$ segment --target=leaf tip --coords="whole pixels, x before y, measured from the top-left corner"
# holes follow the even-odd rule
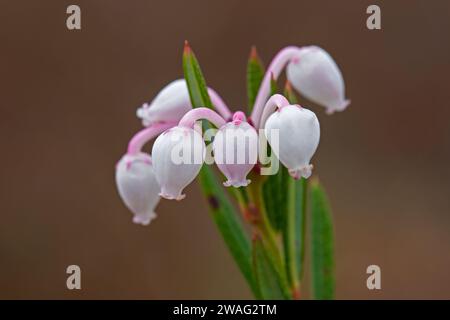
[[[249,59],[254,60],[259,60],[259,58],[256,47],[254,44],[251,48],[250,52]]]
[[[190,51],[192,51],[190,46],[188,40],[185,40],[184,43],[184,54],[188,54],[192,52]]]
[[[291,92],[292,90],[292,86],[289,80],[286,80],[285,84],[285,88],[284,88],[286,92]]]

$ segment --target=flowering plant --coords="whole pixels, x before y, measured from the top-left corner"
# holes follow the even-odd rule
[[[241,111],[232,112],[216,91],[207,87],[199,64],[191,48],[186,42],[183,55],[184,78],[171,82],[150,103],[146,103],[136,112],[145,127],[134,136],[129,143],[127,152],[116,165],[116,180],[119,193],[125,204],[133,212],[133,222],[147,226],[156,216],[154,209],[161,198],[180,200],[184,198],[183,189],[198,176],[213,219],[230,251],[256,298],[263,299],[299,299],[305,266],[306,234],[310,229],[311,239],[310,244],[313,297],[320,299],[333,298],[334,290],[333,232],[331,215],[323,188],[315,177],[309,184],[313,168],[310,162],[319,144],[320,128],[316,114],[298,104],[293,88],[310,100],[326,108],[328,114],[344,110],[349,103],[344,94],[344,84],[340,70],[328,53],[318,47],[286,47],[277,54],[266,70],[253,47],[247,69],[248,117]],[[287,80],[282,94],[278,92],[277,79],[286,67]],[[224,193],[218,176],[213,171],[212,162],[227,179],[222,185],[229,191],[229,197]],[[142,147],[155,137],[151,155],[142,151]],[[250,224],[252,237],[246,233],[242,223]],[[229,198],[234,199],[237,209]],[[307,215],[312,222],[307,224]]]

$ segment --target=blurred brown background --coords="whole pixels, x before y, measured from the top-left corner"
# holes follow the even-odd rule
[[[450,42],[450,2],[446,1],[198,1],[48,1],[3,1],[0,10],[1,166],[0,209],[0,298],[138,298],[153,299],[176,298],[250,298],[250,293],[210,219],[196,182],[187,189],[187,198],[181,203],[162,201],[157,210],[159,217],[149,228],[131,224],[131,216],[118,197],[114,181],[114,165],[124,152],[129,138],[142,127],[135,115],[136,108],[154,96],[167,82],[182,76],[181,59],[183,41],[188,38],[199,59],[209,85],[219,91],[231,106],[243,106],[246,101],[245,76],[246,61],[251,45],[255,45],[266,64],[278,50],[287,45],[317,44],[329,51],[342,69],[352,104],[346,112],[327,117],[320,107],[307,103],[318,114],[322,129],[322,141],[313,163],[332,200],[336,229],[337,298],[450,298],[450,115],[449,102]],[[377,263],[382,269],[382,291],[374,292],[366,289],[366,266]],[[82,291],[66,290],[66,266],[77,263],[82,268]],[[82,9],[82,31],[66,30],[66,6],[77,3]],[[382,12],[382,31],[370,31],[365,27],[368,4],[379,4]]]

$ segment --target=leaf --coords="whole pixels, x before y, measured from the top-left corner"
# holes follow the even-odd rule
[[[292,104],[298,104],[298,99],[294,92],[290,83],[287,79],[286,81],[284,91],[284,95],[288,101]]]
[[[194,53],[186,40],[183,55],[183,67],[185,80],[186,80],[190,97],[193,107],[207,107],[213,109],[213,105],[209,96],[205,80],[202,73],[200,66],[196,58]]]
[[[332,218],[329,205],[324,191],[317,180],[311,183],[311,247],[312,269],[312,283],[313,295],[315,299],[333,299],[335,282],[334,273],[334,258],[333,227]]]
[[[242,273],[248,282],[254,294],[258,294],[256,283],[252,274],[251,247],[250,241],[243,227],[238,214],[219,183],[211,167],[204,165],[199,174],[199,181],[203,191],[209,203],[210,213],[226,244]],[[183,57],[183,67],[185,79],[187,83],[192,105],[196,107],[202,106],[212,108],[212,104],[208,94],[206,84],[201,69],[193,52],[186,41]]]
[[[257,234],[253,240],[253,264],[254,272],[258,285],[259,294],[262,299],[273,300],[290,299],[290,294],[286,286],[282,286],[283,280],[280,276],[264,248],[261,238]]]
[[[277,173],[273,175],[269,175],[263,185],[263,194],[266,211],[272,226],[275,230],[279,231],[284,228],[285,218],[285,213],[287,209],[287,195],[286,191],[288,186],[289,176],[288,171],[273,154],[273,159],[279,162],[279,168]],[[271,87],[271,95],[278,93],[277,81],[272,76],[270,85]],[[269,154],[271,152],[270,145],[267,145]]]
[[[287,193],[286,193],[288,182],[288,178],[289,174],[286,168],[280,164],[279,169],[277,174],[268,176],[265,181],[262,188],[265,207],[267,214],[273,228],[278,231],[282,230],[284,228],[285,220],[285,213],[287,209]]]
[[[295,202],[296,230],[296,235],[295,239],[296,245],[296,254],[295,252],[296,260],[297,274],[299,274],[299,280],[302,281],[303,276],[305,267],[304,264],[304,260],[306,248],[306,242],[307,210],[308,188],[308,180],[303,178],[296,181],[295,184],[295,192],[296,196],[295,198]]]
[[[286,168],[286,173],[284,177],[285,181],[283,186],[285,191],[286,199],[286,206],[283,208],[285,213],[285,222],[283,228],[283,240],[286,271],[292,290],[294,298],[299,298],[300,290],[300,282],[302,278],[305,246],[306,199],[305,194],[307,191],[307,179],[294,180],[288,173]],[[295,104],[297,100],[288,81],[284,89],[284,94],[291,104]]]
[[[256,50],[256,47],[253,46],[248,60],[247,67],[247,88],[248,104],[248,108],[249,112],[251,112],[256,99],[257,94],[264,76],[265,69],[260,58],[259,57]]]
[[[208,201],[211,215],[232,255],[244,276],[247,280],[254,294],[257,294],[256,284],[252,273],[251,260],[251,248],[249,239],[233,206],[220,186],[215,175],[209,166],[203,166],[199,175],[199,179],[203,193]]]

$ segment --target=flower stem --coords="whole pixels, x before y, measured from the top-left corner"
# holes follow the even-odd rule
[[[270,89],[271,77],[277,79],[286,65],[298,54],[300,48],[293,46],[288,46],[281,50],[274,58],[266,71],[256,98],[255,102],[251,116],[252,121],[255,125],[256,129],[260,127],[260,119],[262,114],[263,108],[270,93]]]

